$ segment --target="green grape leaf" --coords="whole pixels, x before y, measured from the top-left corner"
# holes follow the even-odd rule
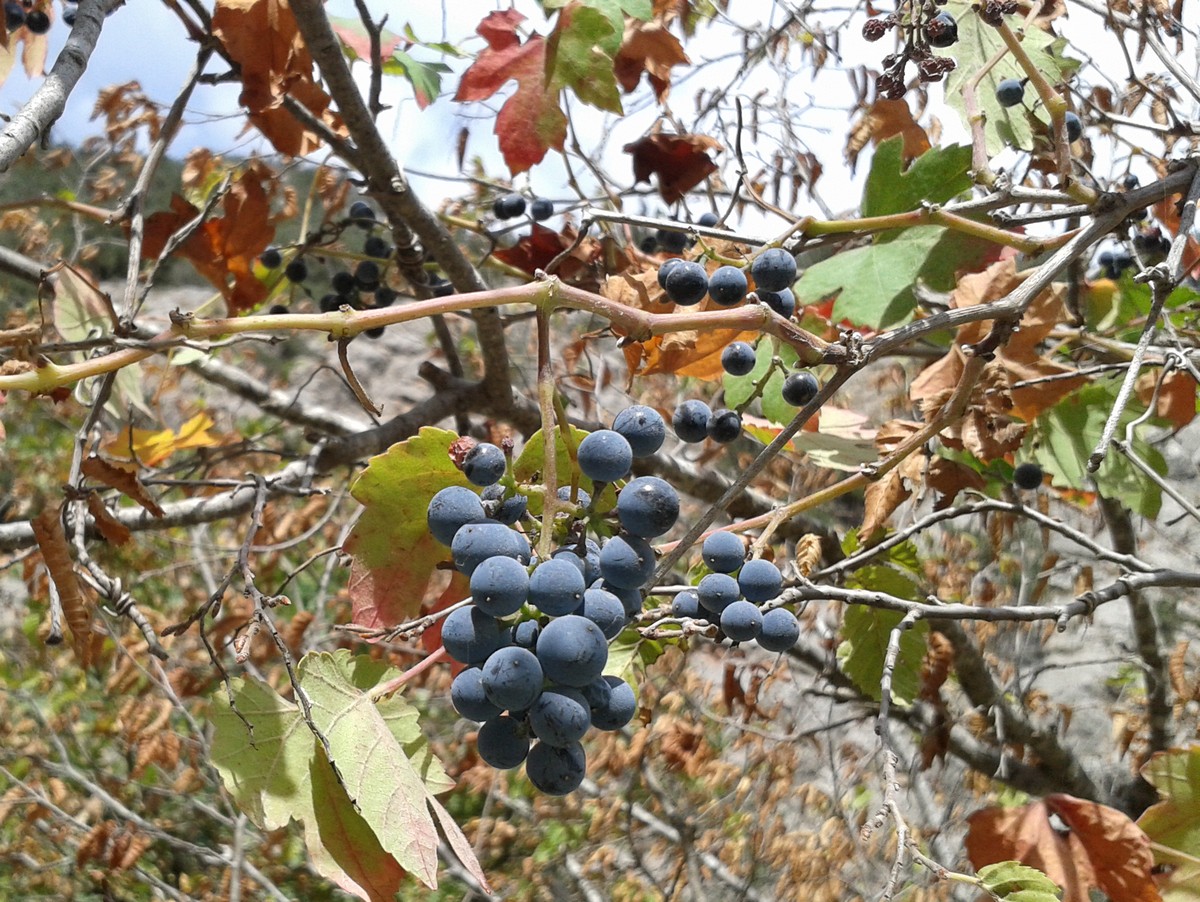
[[[579,2],[582,6],[594,9],[602,12],[616,23],[619,35],[623,28],[623,16],[628,15],[633,18],[643,21],[647,21],[653,16],[653,5],[652,0],[540,0],[541,7],[547,11],[564,8],[573,3]]]
[[[1108,379],[1087,386],[1068,396],[1036,419],[1027,445],[1032,448],[1032,456],[1052,477],[1056,486],[1090,491],[1093,478],[1103,496],[1117,499],[1140,515],[1154,519],[1161,508],[1161,489],[1115,449],[1110,449],[1097,474],[1087,474],[1086,463],[1101,436],[1106,419],[1114,407],[1119,384],[1118,380]],[[1159,474],[1166,475],[1166,463],[1161,454],[1136,433],[1131,450]],[[1123,438],[1125,425],[1146,411],[1136,397],[1131,397],[1120,419],[1116,437]]]
[[[440,62],[424,62],[417,60],[405,51],[396,50],[383,63],[382,70],[385,74],[401,76],[408,80],[412,86],[417,104],[420,109],[426,109],[441,93],[441,76],[453,71],[447,64]]]
[[[619,49],[623,32],[623,19],[618,8],[616,23],[598,9],[585,6],[569,6],[563,10],[547,43],[546,54],[547,86],[552,92],[565,87],[571,88],[581,101],[604,111],[621,114],[623,109],[614,71],[613,57]]]
[[[984,888],[1006,902],[1057,902],[1061,897],[1061,889],[1041,871],[1014,861],[1005,861],[981,867],[977,871],[977,876],[982,880]]]
[[[849,605],[845,611],[842,629],[842,639],[837,654],[840,667],[863,693],[876,700],[881,698],[881,682],[890,634],[903,617],[902,613],[857,605]],[[915,699],[919,689],[920,671],[926,648],[925,636],[929,626],[923,621],[919,621],[901,634],[900,649],[892,679],[892,700],[900,704],[909,704]],[[878,591],[912,600],[919,596],[918,588],[909,577],[886,565],[872,565],[858,569],[848,583],[851,587]]]
[[[375,628],[399,624],[417,613],[427,593],[436,565],[449,558],[449,549],[437,542],[427,530],[427,511],[430,500],[441,489],[451,485],[471,486],[449,457],[450,444],[459,437],[452,431],[423,426],[417,435],[399,443],[371,459],[351,485],[351,495],[365,507],[344,547],[355,559],[350,583],[354,623]]]
[[[538,484],[543,482],[542,470],[545,458],[542,431],[540,429],[527,439],[521,453],[513,463],[513,475],[518,484]],[[574,470],[569,452],[561,434],[556,431],[555,440],[556,481],[558,486],[570,486]],[[597,513],[607,512],[615,506],[615,489],[609,485],[599,499],[595,499],[594,507]],[[529,513],[539,517],[543,509],[542,495],[530,494],[528,504]],[[578,485],[580,489],[594,496],[594,483],[588,478],[579,473]],[[588,433],[575,427],[571,427],[572,440],[576,448]]]
[[[971,150],[969,146],[955,145],[930,149],[915,159],[906,172],[903,165],[903,138],[898,135],[880,143],[875,150],[863,195],[862,213],[864,217],[889,215],[918,209],[922,203],[941,204],[970,189],[972,185],[970,176]]]
[[[1141,769],[1141,775],[1158,790],[1160,801],[1145,811],[1136,824],[1151,840],[1156,864],[1170,866],[1158,884],[1165,902],[1195,902],[1200,896],[1196,888],[1200,883],[1200,745],[1187,748],[1177,748],[1155,754]]]
[[[756,363],[752,372],[744,376],[733,376],[727,373],[723,377],[726,404],[732,409],[739,407],[753,394],[755,387],[771,367],[774,357],[778,356],[785,369],[775,368],[764,387],[760,402],[764,416],[773,422],[783,424],[789,423],[795,416],[797,410],[782,399],[782,386],[787,374],[797,363],[798,356],[791,346],[775,342],[767,337],[758,340],[756,351]]]
[[[392,899],[406,873],[413,873],[429,887],[436,887],[438,834],[430,812],[431,808],[457,851],[466,843],[440,815],[433,794],[453,787],[419,730],[417,711],[396,695],[375,702],[370,689],[397,673],[379,662],[341,650],[331,654],[305,655],[296,674],[311,707],[313,719],[327,739],[342,782],[296,706],[262,682],[249,676],[233,681],[236,712],[221,695],[211,713],[215,728],[211,759],[240,808],[262,829],[278,829],[294,819],[303,825],[305,843],[316,869],[343,889],[371,902]],[[461,860],[481,880],[483,874],[471,855]]]
[[[1033,132],[1029,117],[1035,117],[1048,125],[1049,119],[1034,90],[1027,85],[1024,104],[1009,108],[1001,107],[995,96],[996,88],[1003,79],[1027,77],[1011,53],[1007,53],[982,79],[977,88],[978,105],[985,117],[984,128],[987,151],[991,156],[1010,146],[1023,150],[1033,150]],[[970,129],[962,89],[1005,44],[995,28],[985,23],[973,9],[971,0],[949,0],[944,9],[955,17],[958,23],[958,40],[949,52],[957,61],[957,68],[947,78],[945,92],[947,102],[959,113],[965,128]],[[1065,82],[1069,74],[1079,66],[1079,62],[1061,55],[1067,39],[1057,38],[1036,26],[1025,30],[1022,46],[1038,70],[1053,84]]]

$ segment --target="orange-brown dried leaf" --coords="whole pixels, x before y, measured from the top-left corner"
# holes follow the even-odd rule
[[[724,371],[721,361],[721,355],[725,347],[732,341],[753,341],[757,333],[725,329],[701,332],[691,330],[675,332],[653,338],[640,344],[643,359],[640,374],[671,373],[713,381],[723,377]]]
[[[902,136],[904,162],[906,166],[931,147],[928,135],[915,120],[906,101],[879,99],[865,110],[862,116],[851,128],[845,151],[845,156],[853,172],[860,152],[869,143],[876,147],[881,142],[898,134]]]
[[[82,463],[82,471],[84,475],[120,492],[133,500],[157,518],[164,516],[164,511],[138,478],[136,465],[111,462],[97,456],[88,456]]]
[[[670,91],[670,70],[677,65],[686,65],[690,63],[681,43],[668,29],[666,23],[652,20],[647,22],[631,19],[627,23],[622,44],[614,59],[614,75],[626,94],[635,90],[644,71],[660,103]]]
[[[676,203],[711,174],[717,171],[717,166],[709,156],[709,151],[722,149],[720,143],[711,137],[699,135],[671,135],[657,132],[625,145],[622,151],[631,154],[635,182],[650,182],[652,175],[657,178],[659,193],[667,204]]]
[[[1183,428],[1195,418],[1197,403],[1197,383],[1189,372],[1181,370],[1175,370],[1162,377],[1155,408],[1155,415],[1169,421],[1177,428]],[[1154,389],[1159,380],[1159,374],[1149,370],[1139,376],[1135,386],[1139,399],[1148,406],[1154,398]]]
[[[91,662],[91,613],[75,572],[68,542],[61,522],[60,507],[54,506],[43,510],[32,522],[32,528],[48,572],[58,592],[65,617],[72,634],[73,648],[80,663],[85,669]]]
[[[110,513],[98,494],[88,494],[87,503],[89,512],[94,519],[97,530],[105,540],[116,546],[122,546],[131,540],[132,534],[130,530]]]
[[[592,291],[599,287],[598,276],[600,272],[601,242],[587,236],[575,246],[577,232],[570,224],[560,233],[535,223],[529,235],[521,237],[513,247],[496,250],[492,256],[532,276],[539,270],[545,270],[558,255],[570,248],[570,253],[559,263],[554,274],[563,281]]]
[[[865,491],[865,504],[864,517],[860,532],[865,542],[869,542],[878,530],[882,529],[895,510],[912,494],[898,467],[868,485]]]
[[[1153,859],[1148,838],[1125,814],[1103,805],[1062,794],[1051,794],[1042,801],[1015,808],[986,808],[968,817],[969,828],[965,843],[969,859],[975,868],[1011,859],[1039,869],[1063,889],[1063,902],[1089,902],[1091,888],[1101,889],[1109,898],[1138,902],[1160,902],[1161,898],[1151,875]],[[1049,818],[1055,813],[1069,829],[1065,835],[1055,829]]]

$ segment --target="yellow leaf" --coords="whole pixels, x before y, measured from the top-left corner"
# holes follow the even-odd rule
[[[105,446],[106,451],[116,457],[129,458],[135,455],[145,466],[156,466],[178,451],[194,448],[217,446],[221,442],[208,431],[215,423],[207,414],[202,413],[196,415],[181,426],[178,433],[168,428],[160,431],[128,428]]]

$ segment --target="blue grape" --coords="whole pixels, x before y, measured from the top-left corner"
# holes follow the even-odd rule
[[[621,434],[612,430],[602,429],[585,436],[578,446],[577,459],[581,473],[595,482],[611,483],[623,478],[629,471],[633,457],[631,446]]]
[[[592,726],[603,731],[614,731],[622,728],[633,718],[637,708],[636,698],[632,688],[624,679],[609,675],[602,678],[609,684],[610,692],[606,703],[592,706],[591,716]]]
[[[782,576],[778,567],[772,562],[760,558],[746,562],[742,567],[737,579],[742,595],[751,602],[765,602],[778,596],[782,589]]]
[[[1025,87],[1022,80],[1014,78],[1001,80],[996,88],[995,95],[997,100],[1002,107],[1012,107],[1022,103]]]
[[[530,206],[530,214],[532,219],[539,222],[550,218],[554,213],[554,205],[551,200],[544,198],[536,198]]]
[[[451,686],[451,701],[456,711],[464,718],[480,722],[490,720],[500,715],[503,710],[492,703],[487,697],[481,682],[482,670],[478,667],[471,667],[460,672],[454,679]]]
[[[577,742],[564,747],[558,747],[540,741],[530,749],[526,761],[526,773],[531,783],[542,793],[559,796],[568,794],[580,786],[586,773],[586,757],[583,747]]]
[[[1039,488],[1044,480],[1044,472],[1041,466],[1035,462],[1025,461],[1015,467],[1013,477],[1013,483],[1018,489],[1031,490]]]
[[[462,471],[469,481],[478,486],[485,487],[496,483],[504,476],[507,461],[504,452],[498,447],[490,443],[482,442],[473,447],[466,455],[461,466]]]
[[[665,437],[665,424],[661,415],[655,409],[642,405],[632,405],[619,412],[613,422],[613,430],[625,437],[635,458],[651,457],[661,446]]]
[[[601,578],[599,563],[599,546],[593,539],[587,539],[585,545],[585,555],[580,555],[577,544],[562,547],[553,552],[552,557],[568,560],[577,566],[584,577],[585,585],[589,585]]]
[[[608,640],[615,638],[625,626],[626,620],[625,610],[620,598],[611,592],[595,586],[586,589],[579,613],[596,624]]]
[[[496,651],[488,657],[482,668],[481,682],[488,699],[500,708],[512,711],[524,710],[533,704],[541,693],[544,680],[542,668],[536,655],[530,650],[517,646],[507,646]]]
[[[743,376],[752,372],[756,364],[756,357],[754,349],[751,345],[743,341],[735,341],[726,346],[722,353],[722,365],[725,372],[733,376]]]
[[[655,566],[655,556],[652,548],[646,540],[640,537],[619,535],[608,540],[602,548],[600,554],[600,571],[603,579],[621,588],[640,588],[648,582],[653,574]]]
[[[381,272],[378,263],[372,260],[361,260],[355,268],[354,279],[356,286],[362,291],[374,291],[379,284]]]
[[[627,619],[631,620],[637,617],[641,612],[643,604],[643,597],[640,589],[634,588],[619,587],[605,581],[601,580],[599,586],[617,597],[621,602]]]
[[[362,201],[355,201],[349,209],[349,218],[355,222],[355,224],[362,228],[370,228],[376,220],[376,215],[374,210],[369,203]]]
[[[560,616],[574,612],[582,603],[586,583],[583,572],[571,559],[556,556],[537,565],[529,579],[527,600],[541,612],[550,616]],[[578,560],[572,553],[571,558]]]
[[[797,642],[800,630],[797,618],[789,611],[783,608],[775,608],[763,614],[761,629],[758,639],[759,646],[768,652],[784,652],[790,650]]]
[[[428,507],[427,520],[429,530],[436,540],[447,546],[451,545],[455,535],[467,523],[483,520],[485,516],[484,509],[479,496],[471,490],[461,486],[451,486],[441,490],[435,494]]]
[[[795,296],[789,287],[777,292],[758,289],[756,294],[760,301],[764,303],[774,312],[785,319],[790,319],[795,314],[796,308]]]
[[[703,577],[697,587],[697,592],[701,606],[712,613],[719,614],[727,607],[738,599],[740,593],[737,581],[731,576],[721,573],[713,573]]]
[[[779,292],[790,287],[796,278],[797,268],[795,259],[789,252],[781,248],[769,248],[757,256],[751,264],[751,272],[757,289]]]
[[[714,213],[710,211],[704,213],[699,217],[698,222],[699,225],[705,227],[714,227],[718,225],[719,221],[719,217]]]
[[[473,601],[478,608],[493,617],[506,617],[518,611],[525,602],[529,585],[529,576],[524,565],[511,557],[495,556],[485,560],[475,568],[470,578],[470,590]]]
[[[262,253],[259,258],[261,264],[266,268],[271,269],[275,269],[282,265],[282,255],[279,249],[275,247],[268,247]]]
[[[526,210],[526,199],[519,194],[511,193],[496,198],[493,203],[493,213],[498,220],[505,220],[521,216]]]
[[[941,48],[951,47],[958,39],[958,25],[954,17],[947,12],[942,11],[926,22],[925,33],[930,46]]]
[[[661,288],[666,289],[666,281],[672,271],[678,266],[685,262],[676,256],[663,262],[659,268],[657,276],[658,283]]]
[[[608,651],[607,642],[603,633],[597,625],[585,617],[572,614],[551,620],[541,631],[537,642],[536,653],[546,677],[558,684],[580,688],[585,686],[601,674],[607,661]]]
[[[530,551],[528,540],[521,534],[500,523],[486,521],[481,523],[468,523],[458,530],[451,543],[451,551],[455,566],[463,574],[470,576],[478,565],[490,557],[499,556],[511,557],[526,565],[529,561]]]
[[[703,561],[712,571],[720,573],[734,573],[742,566],[745,555],[745,546],[741,537],[729,531],[719,531],[711,534],[703,542],[701,553]]]
[[[689,239],[687,233],[673,229],[658,229],[655,234],[656,242],[666,253],[680,254],[688,247]]]
[[[671,612],[674,617],[695,619],[701,617],[702,613],[700,609],[698,593],[692,589],[687,589],[677,593],[674,597],[671,604]]]
[[[497,650],[508,644],[509,632],[494,618],[481,611],[474,605],[467,605],[453,611],[446,617],[442,629],[442,641],[447,653],[455,660],[467,665],[481,665]]]
[[[762,622],[762,616],[758,609],[752,602],[745,600],[739,600],[731,603],[720,614],[720,625],[722,630],[730,640],[736,642],[749,641],[757,638],[761,630]]]
[[[737,439],[741,434],[741,416],[737,411],[725,409],[714,410],[707,424],[707,436],[719,444],[727,444]]]
[[[528,500],[527,496],[522,494],[514,494],[510,497],[505,498],[507,491],[503,486],[495,484],[485,488],[481,496],[485,504],[484,508],[489,518],[506,525],[513,525],[523,518],[527,510]]]
[[[813,374],[806,370],[791,373],[785,378],[781,392],[784,401],[792,407],[802,407],[811,401],[819,391],[819,383]]]
[[[608,704],[611,696],[611,688],[605,676],[601,675],[580,690],[591,710]]]
[[[672,301],[681,306],[691,306],[701,303],[709,288],[709,281],[704,267],[697,262],[685,261],[673,268],[667,278],[665,287],[667,295]]]
[[[646,476],[633,479],[619,493],[617,503],[617,513],[623,529],[633,535],[648,538],[658,537],[669,531],[678,519],[679,511],[679,496],[670,484],[658,477]]]
[[[709,279],[709,295],[717,305],[730,307],[739,303],[745,298],[748,288],[748,281],[743,271],[735,266],[725,265],[715,270]]]
[[[546,689],[529,709],[529,724],[538,739],[552,746],[566,747],[578,742],[586,733],[591,724],[590,706],[583,693],[574,688],[554,686]]]
[[[585,509],[590,508],[592,500],[590,494],[581,488],[578,488],[576,494],[577,504]],[[566,503],[570,503],[571,491],[571,486],[565,484],[557,489],[556,495],[559,500]]]
[[[1072,112],[1067,112],[1064,117],[1065,128],[1068,140],[1071,144],[1082,137],[1083,128],[1082,123],[1078,115]]]
[[[504,770],[517,767],[525,760],[530,751],[530,743],[524,723],[516,718],[506,715],[502,715],[484,722],[477,734],[477,748],[480,758],[493,768]]]
[[[673,428],[678,438],[687,443],[696,443],[704,441],[707,436],[707,430],[711,414],[710,408],[702,401],[695,399],[690,399],[684,401],[677,406],[672,419]]]
[[[540,632],[540,628],[537,622],[533,620],[525,620],[517,624],[513,629],[512,640],[515,645],[532,650],[536,647],[537,638]]]

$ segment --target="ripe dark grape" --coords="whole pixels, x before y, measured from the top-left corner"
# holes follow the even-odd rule
[[[1010,78],[1002,80],[997,86],[995,96],[1000,105],[1004,107],[1012,107],[1021,103],[1024,95],[1025,85],[1021,79]]]
[[[801,407],[810,402],[817,394],[819,390],[819,385],[814,375],[806,370],[791,373],[785,378],[781,392],[784,401],[794,407]]]
[[[739,598],[740,591],[737,581],[732,577],[723,573],[712,573],[702,578],[696,589],[701,607],[713,613],[719,614],[727,607]]]
[[[528,542],[523,535],[502,524],[494,522],[467,523],[457,531],[451,543],[451,551],[456,568],[465,575],[470,576],[479,564],[493,556],[511,557],[524,564],[528,564],[530,551]]]
[[[665,261],[659,268],[657,276],[658,283],[661,288],[666,289],[666,281],[672,271],[677,267],[685,262],[682,258],[674,257]]]
[[[692,306],[700,303],[708,292],[709,282],[705,269],[701,264],[691,261],[684,261],[672,269],[666,280],[666,293],[673,302],[682,306]]]
[[[517,646],[531,650],[535,649],[538,636],[540,632],[540,628],[537,622],[532,620],[527,620],[519,623],[513,628],[513,643]]]
[[[794,294],[789,287],[777,292],[760,289],[756,291],[757,297],[778,315],[789,320],[795,313],[796,305]]]
[[[383,259],[391,255],[391,248],[385,239],[381,236],[371,235],[366,238],[363,247],[363,253],[372,258]]]
[[[714,410],[707,426],[707,435],[715,442],[725,444],[732,442],[741,435],[741,417],[736,411],[724,409]]]
[[[336,293],[344,296],[348,295],[355,290],[356,285],[354,275],[350,272],[346,270],[337,270],[331,277],[331,286]]]
[[[626,616],[624,607],[620,599],[613,593],[597,586],[585,589],[583,603],[578,612],[582,616],[590,620],[600,628],[606,639],[610,640],[616,637],[625,626]]]
[[[729,531],[717,531],[706,537],[702,545],[701,555],[704,562],[712,571],[719,573],[733,573],[740,569],[744,561],[745,553],[745,546],[741,537]]]
[[[504,770],[517,767],[525,760],[530,751],[530,743],[524,723],[510,715],[502,715],[487,721],[481,726],[477,736],[477,748],[480,758],[493,768]]]
[[[529,724],[537,738],[543,743],[559,747],[567,747],[577,743],[586,733],[591,724],[590,705],[582,692],[577,689],[568,687],[552,687],[545,690],[529,708]]]
[[[796,278],[797,270],[796,261],[789,252],[781,248],[769,248],[755,258],[751,266],[751,273],[757,289],[780,292],[791,287]]]
[[[520,216],[525,212],[526,206],[525,198],[518,194],[512,193],[496,198],[493,204],[493,213],[498,220],[506,220]]]
[[[307,265],[303,259],[295,259],[288,264],[285,270],[285,277],[291,282],[296,283],[300,283],[304,282],[308,275],[308,270]]]
[[[430,282],[430,289],[433,297],[448,297],[455,294],[455,289],[453,284],[446,280],[439,277],[433,277]]]
[[[782,590],[782,576],[779,569],[773,562],[762,559],[754,559],[743,564],[737,578],[738,584],[742,595],[751,602],[764,602],[777,597]]]
[[[767,651],[774,652],[785,652],[792,648],[796,643],[799,637],[800,628],[796,617],[789,611],[783,608],[775,608],[763,614],[761,630],[757,640],[760,647]]]
[[[73,3],[64,8],[62,15],[63,23],[69,26],[73,26],[75,22],[77,14],[77,5]]]
[[[733,602],[722,611],[720,617],[720,625],[722,630],[731,641],[738,642],[749,641],[757,638],[760,633],[762,624],[762,616],[757,607],[751,602],[747,600],[739,600]]]
[[[447,653],[455,660],[467,665],[481,665],[496,651],[508,643],[509,633],[496,619],[485,614],[474,605],[468,605],[451,612],[445,619],[442,629],[442,641]]]
[[[451,545],[456,533],[467,523],[483,520],[485,515],[483,506],[478,495],[469,489],[459,486],[450,486],[439,491],[430,502],[427,512],[427,521],[430,532],[436,540],[447,546]]]
[[[478,486],[485,487],[496,483],[504,476],[507,461],[504,452],[498,447],[490,443],[482,442],[473,447],[466,455],[461,466],[462,471],[469,481]]]
[[[591,722],[593,727],[606,731],[614,731],[622,728],[633,718],[637,708],[636,698],[631,687],[624,679],[609,675],[602,678],[609,684],[610,691],[606,702],[592,707]]]
[[[715,303],[721,306],[733,306],[739,303],[745,298],[748,288],[748,283],[744,272],[735,266],[725,265],[714,271],[708,282],[708,293]]]
[[[1130,173],[1124,177],[1122,184],[1126,191],[1130,191],[1136,189],[1140,183],[1139,177],[1136,174]]]
[[[399,293],[390,287],[382,285],[376,289],[374,294],[376,307],[385,308],[390,306],[399,298]]]
[[[538,564],[530,576],[526,600],[544,614],[557,617],[575,612],[582,603],[585,589],[585,582],[582,567],[563,557],[556,556]]]
[[[515,494],[506,498],[507,491],[502,485],[494,484],[485,488],[481,496],[485,504],[485,511],[488,517],[506,525],[513,525],[523,518],[527,510],[528,500],[527,496],[522,494]]]
[[[488,657],[482,668],[481,683],[489,700],[502,709],[513,711],[524,710],[532,705],[541,693],[544,679],[541,665],[534,652],[519,646],[512,645],[499,649]]]
[[[354,283],[361,290],[372,291],[378,286],[380,279],[380,267],[374,260],[362,260],[357,264],[354,274]]]
[[[633,457],[632,449],[628,441],[620,434],[613,430],[602,429],[588,435],[580,442],[577,452],[577,460],[582,474],[596,482],[614,482],[624,477],[629,471]]]
[[[719,217],[714,213],[709,211],[704,213],[699,217],[698,222],[699,225],[705,227],[716,227],[719,222]]]
[[[537,641],[536,653],[545,676],[556,683],[577,688],[583,687],[602,674],[608,655],[607,641],[599,627],[589,619],[575,614],[570,614],[552,620],[542,629]]]
[[[740,341],[735,341],[726,346],[722,354],[722,365],[724,370],[732,376],[745,376],[754,370],[756,359],[754,348],[746,342]]]
[[[358,227],[366,229],[371,228],[375,223],[376,219],[376,215],[374,210],[369,203],[362,201],[356,201],[351,206],[349,210],[349,217]]]
[[[679,497],[674,488],[660,477],[646,476],[631,480],[619,493],[617,503],[617,513],[623,529],[633,535],[648,538],[658,537],[668,532],[678,519],[679,511]]]
[[[493,617],[506,617],[518,611],[525,602],[529,584],[529,577],[525,567],[512,557],[496,556],[483,561],[470,576],[470,589],[473,602],[483,611]]]
[[[9,0],[5,4],[6,29],[11,32],[23,26],[26,20],[26,15],[24,7],[16,0]]]
[[[585,509],[589,508],[592,502],[590,494],[581,488],[576,489],[576,504]],[[565,485],[559,487],[556,492],[556,497],[561,501],[567,503],[571,503],[571,486]]]
[[[607,540],[600,552],[600,571],[603,579],[621,588],[639,588],[646,584],[653,574],[655,565],[655,559],[653,549],[645,539],[634,536],[619,535]]]
[[[536,198],[530,206],[530,214],[532,219],[539,222],[543,221],[551,217],[554,213],[554,205],[551,200],[543,198]]]
[[[277,304],[272,305],[267,311],[269,315],[281,315],[289,313],[289,308],[286,304]]]
[[[1041,466],[1034,462],[1023,462],[1014,469],[1013,483],[1018,489],[1031,490],[1039,488],[1043,482],[1044,474]]]
[[[611,696],[611,687],[604,676],[600,676],[584,687],[581,692],[591,710],[608,704]]]
[[[948,48],[958,41],[958,28],[956,20],[949,13],[942,11],[925,25],[926,38],[931,46],[939,48]]]
[[[666,428],[662,417],[655,409],[642,405],[632,405],[619,412],[614,420],[612,429],[623,436],[629,444],[633,457],[642,458],[651,456],[660,448],[665,437]]]
[[[640,240],[639,245],[639,249],[642,253],[647,255],[655,253],[658,248],[658,243],[656,238],[652,235],[647,235]]]
[[[492,703],[487,697],[481,682],[482,670],[478,667],[472,667],[462,671],[454,679],[451,686],[451,701],[456,711],[464,718],[479,722],[490,720],[499,716],[503,710]]]
[[[578,788],[582,782],[586,773],[586,756],[583,748],[578,742],[565,747],[553,746],[540,741],[530,749],[526,761],[526,773],[531,783],[540,791],[549,795],[566,795]]]
[[[665,252],[673,254],[680,254],[688,247],[688,236],[686,232],[676,230],[660,229],[655,234],[657,243]]]
[[[40,35],[49,32],[51,25],[51,21],[47,13],[41,10],[30,10],[26,16],[25,25],[31,33]]]
[[[617,597],[621,602],[627,621],[635,618],[641,613],[644,600],[640,588],[630,588],[617,586],[601,579],[596,585]]]
[[[687,443],[696,443],[704,441],[708,434],[708,425],[712,415],[710,408],[702,401],[695,399],[690,399],[681,403],[675,410],[672,421],[673,428],[678,438]]]
[[[333,312],[339,309],[342,302],[338,295],[330,293],[323,296],[319,302],[319,308],[322,313],[328,313]]]
[[[1067,112],[1064,117],[1064,121],[1068,142],[1072,143],[1080,139],[1082,135],[1083,129],[1082,123],[1078,115],[1072,112]]]
[[[561,547],[552,553],[552,558],[561,558],[572,563],[583,574],[586,585],[590,585],[601,578],[599,563],[600,546],[597,542],[589,538],[585,542],[583,555],[580,553],[578,543],[574,541],[568,546]]]
[[[278,248],[272,247],[267,247],[259,257],[260,263],[265,267],[269,269],[274,269],[279,267],[282,263],[282,255]]]
[[[699,604],[699,597],[696,591],[692,589],[687,589],[677,593],[671,603],[671,613],[673,617],[697,619],[702,616]]]

